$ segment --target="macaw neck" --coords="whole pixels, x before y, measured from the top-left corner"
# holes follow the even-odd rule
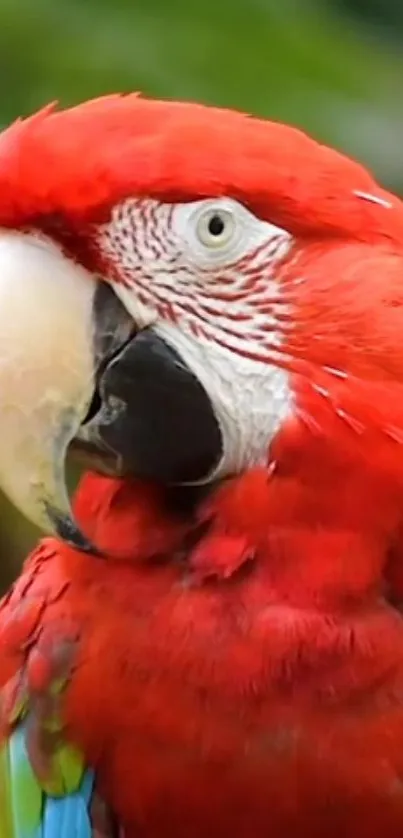
[[[76,497],[75,511],[80,525],[106,555],[105,561],[76,553],[66,546],[62,550],[62,577],[72,579],[71,598],[79,590],[85,620],[101,613],[101,622],[95,630],[108,633],[104,644],[109,644],[109,624],[115,626],[118,647],[117,660],[132,659],[155,679],[156,690],[161,693],[166,673],[174,673],[175,683],[203,683],[213,696],[219,684],[235,699],[240,695],[277,696],[277,688],[299,690],[311,702],[326,694],[349,698],[357,689],[370,691],[391,682],[400,668],[403,628],[400,612],[384,597],[389,549],[399,529],[401,511],[398,494],[375,475],[336,458],[332,464],[330,452],[312,448],[307,462],[296,454],[279,462],[273,473],[260,468],[221,484],[191,512],[169,508],[166,489],[133,481],[120,481],[89,474],[84,477]],[[132,688],[138,702],[139,685],[134,676]]]
[[[334,610],[365,607],[385,594],[385,580],[390,552],[397,539],[402,517],[403,490],[401,486],[359,460],[348,459],[318,441],[299,457],[296,452],[280,461],[270,483],[267,509],[264,569],[280,600],[292,602],[301,607],[310,606]]]
[[[173,575],[189,576],[194,584],[220,587],[236,581],[231,596],[247,597],[254,577],[259,580],[260,599],[302,608],[336,611],[370,606],[384,594],[386,570],[391,549],[397,538],[401,520],[402,490],[358,463],[348,462],[320,444],[299,456],[295,450],[278,461],[273,472],[257,469],[215,487],[207,497],[192,497],[185,504],[180,493],[140,482],[116,480],[89,474],[84,477],[75,498],[75,514],[84,531],[109,558],[145,565],[156,557],[164,557],[164,564],[173,564]]]

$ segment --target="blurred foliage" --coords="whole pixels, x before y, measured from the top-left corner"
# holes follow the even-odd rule
[[[388,35],[401,39],[403,32],[403,5],[401,0],[374,0],[335,0],[335,4],[360,18],[364,17],[366,23],[388,31]]]
[[[188,98],[242,109],[295,124],[368,164],[386,186],[403,191],[403,113],[401,104],[403,0],[224,0],[193,3],[188,0],[68,0],[0,0],[0,122],[4,124],[55,99],[66,105],[108,92],[136,90],[167,98]],[[8,580],[37,535],[5,501],[1,507],[1,537],[2,567]]]

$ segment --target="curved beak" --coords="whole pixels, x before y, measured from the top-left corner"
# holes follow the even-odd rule
[[[81,531],[73,517],[65,481],[65,458],[69,452],[94,470],[113,475],[132,475],[170,484],[203,482],[223,454],[221,432],[206,390],[174,349],[152,328],[137,329],[131,315],[109,285],[100,281],[65,255],[55,243],[45,237],[0,229],[0,487],[27,518],[46,532],[56,534],[76,548],[97,555],[97,549]]]
[[[81,550],[96,553],[96,549],[80,531],[73,518],[65,482],[65,462],[68,446],[88,413],[96,387],[96,378],[100,369],[133,331],[133,321],[111,291],[85,270],[67,258],[53,242],[35,235],[0,230],[0,486],[18,508],[35,524],[45,531],[54,533]]]
[[[83,462],[98,470],[114,475],[131,475],[169,485],[206,484],[220,461],[223,451],[222,432],[210,399],[206,390],[175,348],[153,327],[147,327],[131,335],[109,358],[97,377],[98,409],[87,423],[82,426],[70,447]]]

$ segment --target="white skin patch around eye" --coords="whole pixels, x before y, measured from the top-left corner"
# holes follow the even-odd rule
[[[229,198],[212,199],[187,203],[168,204],[149,199],[129,199],[114,208],[109,222],[98,229],[96,238],[103,258],[110,266],[110,276],[118,295],[141,329],[152,325],[180,354],[199,379],[210,396],[223,432],[224,453],[218,474],[229,473],[265,461],[270,442],[292,409],[292,396],[287,372],[276,364],[281,348],[288,307],[276,275],[276,270],[293,245],[293,239],[287,231],[257,218],[242,205]]]
[[[175,216],[175,227],[183,245],[183,251],[191,263],[197,265],[202,269],[224,268],[243,259],[253,260],[259,248],[272,242],[284,248],[284,253],[288,250],[290,238],[286,232],[273,225],[258,219],[239,203],[229,199],[212,199],[189,204],[177,205]]]

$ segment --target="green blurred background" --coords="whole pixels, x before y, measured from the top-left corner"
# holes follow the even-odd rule
[[[56,98],[65,106],[107,92],[136,90],[165,98],[187,98],[243,109],[260,115],[291,122],[368,164],[386,186],[403,194],[403,117],[402,94],[403,64],[403,0],[4,0],[2,0],[0,0],[0,123],[4,125]],[[4,500],[0,498],[0,590],[11,580],[23,557],[39,536]]]

